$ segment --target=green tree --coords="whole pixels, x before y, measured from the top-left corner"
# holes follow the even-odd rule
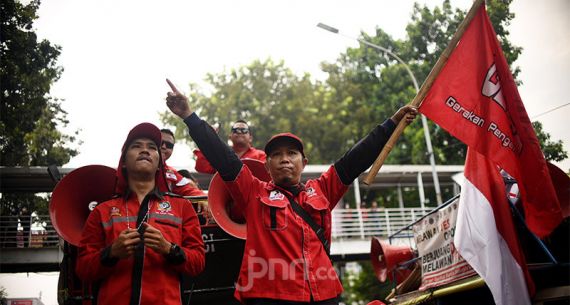
[[[353,113],[347,121],[352,122],[351,129],[355,131],[354,138],[364,136],[365,130],[356,125],[378,122],[392,113],[401,105],[409,103],[416,94],[412,81],[403,65],[379,51],[362,44],[359,48],[349,48],[335,63],[323,63],[323,70],[330,75],[328,83],[339,92],[339,100],[343,100],[343,94],[351,97],[357,101],[350,105],[369,113],[371,120],[365,120],[357,113]],[[360,38],[386,48],[399,55],[410,67],[419,83],[423,82],[443,51],[465,15],[463,11],[451,7],[450,2],[446,0],[441,6],[433,9],[415,3],[411,21],[406,28],[408,36],[402,40],[395,40],[379,28],[372,36],[362,32]],[[400,163],[427,164],[429,159],[425,143],[422,126],[419,122],[407,128],[385,163]],[[437,164],[464,164],[466,150],[465,145],[432,122],[428,122]],[[491,19],[503,45],[507,60],[511,63],[515,61],[522,50],[509,42],[506,27],[514,16],[509,10],[509,1],[489,1],[487,6]],[[515,77],[520,69],[513,69]]]
[[[372,265],[370,262],[358,262],[360,269],[360,271],[347,272],[343,277],[343,287],[346,289],[342,295],[345,304],[356,305],[366,304],[374,300],[385,300],[386,297],[394,287],[392,282],[388,280],[384,283],[379,282],[374,273]]]
[[[0,108],[0,165],[5,166],[43,166],[52,164],[61,165],[68,162],[72,156],[76,155],[78,151],[66,145],[76,141],[77,132],[73,135],[66,135],[59,131],[57,127],[64,128],[68,123],[66,117],[67,113],[61,108],[60,101],[49,95],[51,85],[58,80],[63,70],[56,61],[61,51],[60,47],[52,44],[46,40],[38,40],[33,27],[34,20],[38,18],[36,13],[41,1],[31,1],[26,4],[12,0],[0,1],[0,59],[0,82],[2,97]],[[31,204],[37,201],[38,197],[30,195],[3,194],[1,200],[2,214],[14,204],[20,205],[26,201]]]
[[[350,129],[343,125],[342,120],[343,110],[329,98],[335,95],[320,82],[312,82],[309,74],[297,76],[281,62],[275,64],[270,58],[262,62],[258,60],[246,66],[225,73],[208,74],[205,80],[213,89],[212,94],[207,95],[195,84],[190,85],[190,102],[194,110],[204,119],[212,124],[220,124],[219,134],[221,138],[227,139],[231,124],[239,118],[248,121],[253,130],[254,146],[261,147],[274,133],[289,131],[297,134],[303,138],[311,163],[330,163],[341,155],[338,134],[350,132]],[[185,139],[186,128],[179,119],[167,112],[161,114],[162,123],[176,126],[176,137]]]
[[[538,139],[541,146],[541,149],[547,161],[552,161],[556,162],[564,160],[568,157],[568,153],[564,150],[563,146],[563,142],[561,140],[555,141],[551,140],[551,137],[549,133],[544,132],[542,124],[538,121],[532,122],[532,123],[532,124]]]

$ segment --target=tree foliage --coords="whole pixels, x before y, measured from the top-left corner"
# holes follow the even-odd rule
[[[565,151],[563,147],[563,142],[560,140],[556,141],[552,140],[550,134],[543,131],[542,123],[536,121],[531,123],[532,124],[540,144],[541,148],[546,160],[558,162],[564,160],[568,157],[568,152]]]
[[[253,130],[254,146],[261,147],[275,133],[288,131],[297,134],[303,138],[307,153],[313,163],[329,163],[339,157],[339,139],[338,134],[352,132],[342,121],[342,116],[345,111],[331,101],[331,97],[336,95],[319,82],[312,82],[309,75],[297,76],[281,62],[276,63],[269,59],[263,61],[255,61],[249,65],[224,73],[207,75],[206,80],[213,88],[212,94],[207,95],[195,84],[190,85],[190,102],[194,110],[204,119],[212,124],[220,124],[219,135],[223,138],[227,138],[232,122],[241,119],[248,121]],[[181,139],[187,128],[181,124],[180,120],[165,112],[160,117],[165,124],[176,126],[176,136]]]
[[[57,130],[58,126],[64,127],[67,125],[66,112],[62,110],[59,101],[49,96],[51,85],[58,80],[63,70],[56,62],[61,50],[59,46],[55,46],[46,40],[39,41],[33,29],[33,22],[37,17],[36,12],[40,5],[40,1],[32,1],[26,5],[19,2],[10,0],[1,2],[0,53],[0,83],[2,95],[2,102],[0,110],[0,144],[1,164],[5,166],[32,166],[67,163],[71,157],[77,154],[76,150],[66,147],[66,143],[75,142],[75,137],[66,135]]]
[[[7,299],[8,295],[5,287],[1,286],[0,287],[0,304],[2,305],[7,304]]]
[[[385,300],[389,293],[394,288],[394,284],[388,280],[384,283],[379,282],[375,274],[371,262],[358,262],[360,270],[356,272],[347,272],[343,277],[343,286],[345,290],[342,297],[345,304],[356,305],[362,305],[375,300]]]
[[[68,124],[66,117],[67,113],[61,108],[60,101],[49,95],[51,85],[58,80],[63,70],[56,62],[61,50],[60,46],[52,45],[48,40],[38,40],[32,24],[38,17],[36,13],[41,2],[37,1],[23,2],[11,0],[0,2],[0,72],[0,90],[2,97],[0,108],[0,165],[5,166],[42,166],[54,164],[59,165],[67,163],[71,157],[76,155],[78,151],[67,146],[76,141],[77,132],[73,135],[67,135],[58,130],[58,127],[63,128]],[[33,196],[3,194],[1,201],[3,207],[25,197],[31,202],[37,201]]]

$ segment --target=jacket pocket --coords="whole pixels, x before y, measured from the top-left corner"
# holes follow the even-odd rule
[[[319,195],[306,199],[306,206],[307,206],[306,210],[310,215],[315,222],[325,230],[330,229],[331,214],[329,208],[330,204],[328,200],[325,196]]]
[[[180,245],[181,239],[182,219],[178,217],[170,215],[160,215],[154,214],[151,219],[152,219],[151,223],[159,230],[160,230],[164,237],[171,242],[173,242]]]
[[[257,197],[261,204],[261,212],[263,220],[264,228],[270,230],[274,231],[278,231],[286,229],[288,225],[288,211],[287,207],[288,203],[281,201],[273,201],[263,197]]]

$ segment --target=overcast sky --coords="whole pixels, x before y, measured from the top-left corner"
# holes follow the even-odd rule
[[[193,1],[174,0],[156,1],[115,0],[51,0],[42,2],[36,27],[39,36],[63,47],[58,62],[65,70],[61,78],[52,88],[52,96],[65,99],[62,105],[69,114],[70,130],[81,129],[79,137],[84,143],[79,147],[80,153],[65,167],[78,167],[93,164],[117,166],[121,146],[129,130],[138,123],[146,121],[161,125],[157,114],[165,110],[164,99],[167,89],[164,79],[168,77],[185,90],[190,82],[201,83],[207,73],[218,73],[248,64],[257,59],[283,60],[297,74],[308,72],[321,80],[326,76],[318,69],[321,61],[333,61],[348,47],[356,47],[358,42],[318,29],[315,24],[322,22],[339,28],[343,34],[355,37],[362,31],[372,33],[377,26],[396,38],[405,38],[405,26],[410,20],[413,0],[356,0],[346,1],[324,0],[251,1],[227,0]],[[566,92],[570,84],[570,0],[515,0],[511,7],[516,16],[511,26],[511,42],[525,49],[516,64],[523,69],[519,78],[525,83],[518,89],[530,117],[569,102]],[[44,279],[53,279],[44,287],[31,290],[30,279],[12,277],[13,284],[8,284],[10,276],[0,275],[0,286],[7,286],[10,297],[36,295],[42,290],[46,305],[56,304],[53,276],[40,275]],[[554,140],[563,140],[565,149],[570,152],[569,106],[537,118]],[[193,168],[190,150],[178,145],[169,164],[179,168]],[[452,5],[464,9],[470,8],[471,0],[451,0]],[[558,165],[565,171],[570,170],[570,160]],[[419,3],[440,4],[439,1],[419,1]]]

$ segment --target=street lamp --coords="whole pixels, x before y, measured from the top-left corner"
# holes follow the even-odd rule
[[[419,91],[418,83],[414,75],[408,65],[398,56],[389,50],[381,46],[372,43],[363,39],[353,37],[343,34],[336,28],[322,23],[318,23],[317,26],[318,27],[335,34],[338,34],[347,38],[355,40],[365,45],[384,52],[394,58],[400,63],[404,66],[411,78],[417,95]],[[435,160],[428,126],[426,117],[421,113],[422,126],[423,126],[425,140],[432,169],[432,173],[435,191],[436,191],[436,197],[438,205],[442,204],[442,199],[439,182],[435,165]],[[422,197],[421,200],[425,200]]]

